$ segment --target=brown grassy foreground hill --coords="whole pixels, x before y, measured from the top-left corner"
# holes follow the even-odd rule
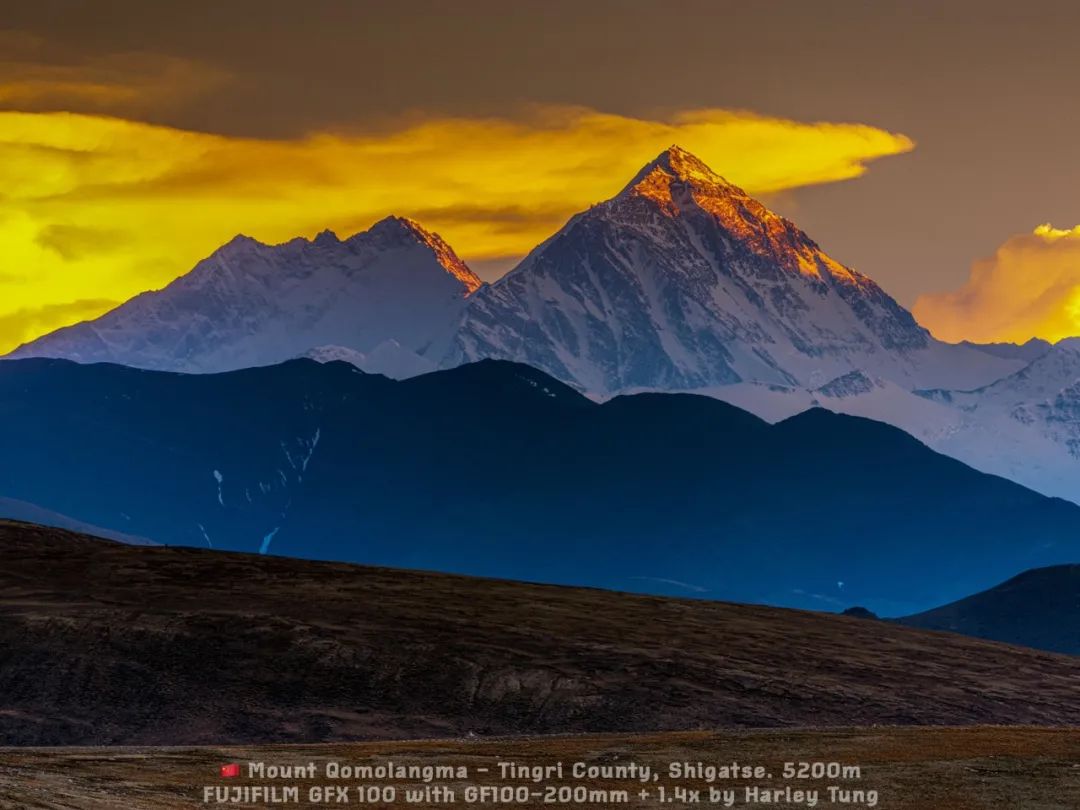
[[[634,732],[743,726],[824,726],[886,724],[1080,724],[1080,659],[846,617],[744,605],[671,599],[189,549],[128,547],[25,524],[0,523],[0,743],[11,745],[210,744],[568,732]]]

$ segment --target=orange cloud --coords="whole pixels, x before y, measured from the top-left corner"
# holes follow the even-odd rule
[[[978,342],[1023,342],[1035,336],[1053,341],[1080,334],[1080,225],[1068,231],[1042,224],[1031,233],[1014,236],[1004,243],[992,257],[976,262],[965,285],[954,291],[920,296],[913,309],[917,319],[939,338],[954,342],[967,339]]]
[[[292,141],[240,138],[179,130],[109,117],[63,113],[0,112],[0,275],[0,317],[19,311],[49,312],[48,305],[73,301],[125,299],[143,290],[163,286],[239,231],[273,243],[328,228],[352,233],[391,213],[412,216],[441,233],[466,259],[504,263],[547,237],[573,213],[612,195],[649,159],[674,142],[692,150],[731,180],[752,192],[765,193],[858,177],[872,160],[913,148],[906,137],[859,124],[804,123],[724,110],[694,110],[661,121],[617,116],[586,109],[536,108],[520,119],[436,118],[377,133],[315,133]],[[0,321],[0,352],[31,336]],[[54,322],[34,321],[44,331],[73,320],[58,308]]]

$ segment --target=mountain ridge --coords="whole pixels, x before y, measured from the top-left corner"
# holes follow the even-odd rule
[[[60,356],[83,362],[115,362],[136,367],[193,372],[213,372],[276,363],[323,345],[342,345],[366,353],[393,340],[412,353],[424,350],[433,335],[453,328],[466,298],[483,284],[440,237],[406,218],[388,217],[342,241],[326,230],[311,240],[299,238],[271,246],[240,234],[161,290],[142,293],[96,320],[62,329],[17,348],[8,357]]]
[[[857,369],[922,388],[964,387],[997,379],[1023,365],[1017,357],[938,343],[871,279],[834,261],[803,231],[718,175],[688,151],[674,145],[652,160],[614,197],[577,215],[495,284],[483,284],[440,237],[407,218],[392,216],[342,241],[329,229],[310,240],[299,238],[270,247],[240,234],[163,290],[143,293],[97,320],[62,329],[17,348],[9,357],[60,356],[84,362],[109,361],[164,370],[218,371],[285,360],[322,346],[339,345],[365,354],[389,340],[443,367],[488,356],[526,362],[598,396],[643,387],[685,389],[742,382],[819,385]],[[352,292],[340,282],[319,290],[312,267],[333,266],[356,275],[350,253],[368,253],[360,262],[409,265],[416,257],[380,255],[401,249],[403,243],[427,251],[429,275],[409,281],[407,290],[377,285]],[[441,273],[453,280],[451,301],[415,303]],[[325,330],[311,327],[320,317],[331,322]],[[348,302],[347,318],[336,298]],[[297,284],[277,284],[279,275]]]
[[[989,589],[922,613],[895,620],[906,626],[950,632],[1064,654],[1080,656],[1080,563],[1046,567],[1025,571]]]
[[[188,375],[34,359],[0,361],[0,442],[7,464],[0,468],[0,493],[97,525],[173,545],[203,546],[663,593],[710,593],[733,599],[804,607],[859,603],[886,615],[905,615],[970,594],[1022,569],[1075,560],[1080,507],[1042,496],[933,452],[908,434],[882,423],[815,410],[776,425],[708,396],[641,392],[598,403],[539,370],[509,361],[489,360],[400,381],[363,373],[348,363],[304,360],[213,375]]]

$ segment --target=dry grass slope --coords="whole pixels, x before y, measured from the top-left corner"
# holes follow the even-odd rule
[[[519,734],[626,732],[754,727],[871,725],[1080,724],[1080,659],[841,616],[723,603],[647,597],[598,591],[176,548],[133,548],[24,524],[0,523],[0,742],[11,745],[200,744],[291,742]]]

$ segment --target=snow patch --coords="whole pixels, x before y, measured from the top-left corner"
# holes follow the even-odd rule
[[[224,477],[219,470],[213,470],[213,477],[217,483],[217,499],[220,505],[224,506],[223,495],[223,486]]]
[[[263,555],[267,554],[272,541],[280,529],[280,527],[276,527],[263,537],[259,552],[259,554]]]

